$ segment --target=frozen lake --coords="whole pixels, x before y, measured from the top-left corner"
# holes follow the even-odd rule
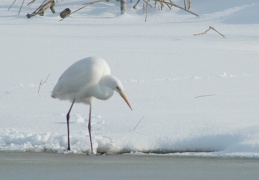
[[[195,157],[160,155],[135,155],[131,154],[119,155],[101,155],[69,154],[43,153],[34,153],[28,152],[24,153],[20,152],[0,152],[0,169],[1,179],[20,179],[18,180],[24,179],[28,180],[33,179],[107,179],[105,180],[123,179],[195,179],[199,180],[204,179],[231,179],[235,180],[240,179],[257,179],[259,176],[259,159],[245,158],[201,157]]]

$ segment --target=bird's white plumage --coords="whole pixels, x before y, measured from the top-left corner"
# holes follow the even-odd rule
[[[73,64],[66,70],[64,72],[59,79],[57,83],[52,92],[52,97],[57,98],[61,100],[68,100],[73,101],[75,98],[75,102],[88,103],[92,99],[93,95],[94,88],[96,88],[101,79],[107,75],[111,74],[110,68],[104,59],[95,57],[89,57],[78,61]]]

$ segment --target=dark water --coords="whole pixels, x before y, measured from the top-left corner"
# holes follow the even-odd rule
[[[17,179],[21,180],[42,179],[46,180],[53,179],[68,179],[72,180],[79,179],[102,179],[106,180],[127,179],[146,179],[150,180],[161,179],[195,179],[199,180],[226,179],[231,179],[235,180],[240,179],[249,179],[254,180],[259,179],[259,159],[245,158],[226,158],[204,157],[185,157],[154,155],[89,155],[63,154],[45,153],[0,152],[0,179],[6,180],[11,179],[13,180]]]

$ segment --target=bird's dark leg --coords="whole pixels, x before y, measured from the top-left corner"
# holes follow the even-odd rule
[[[75,101],[75,99],[74,99],[68,112],[66,116],[67,122],[67,132],[68,146],[67,150],[70,150],[70,133],[69,126],[70,112],[72,108]]]
[[[88,128],[90,140],[91,148],[91,155],[93,152],[92,142],[91,131],[91,112],[92,106],[91,108],[91,104],[90,102],[89,109],[89,117]]]

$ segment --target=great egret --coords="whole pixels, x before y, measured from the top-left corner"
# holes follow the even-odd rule
[[[57,98],[61,100],[68,100],[72,102],[66,117],[67,122],[68,146],[67,150],[70,150],[70,142],[69,125],[70,113],[74,103],[80,103],[89,104],[89,117],[88,128],[90,140],[91,148],[91,153],[93,152],[91,132],[91,117],[92,103],[94,98],[102,100],[106,100],[110,98],[114,93],[114,91],[118,92],[125,101],[130,108],[132,111],[132,109],[124,93],[124,89],[119,79],[112,75],[109,67],[105,60],[101,58],[93,57],[89,57],[78,61],[73,64],[66,70],[64,72],[59,79],[52,92],[52,97]]]

